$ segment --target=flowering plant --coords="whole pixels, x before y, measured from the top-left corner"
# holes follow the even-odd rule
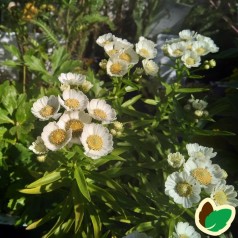
[[[18,150],[24,169],[22,173],[16,174],[14,182],[19,193],[8,201],[8,208],[20,216],[18,223],[27,225],[26,230],[39,229],[42,237],[166,237],[203,237],[193,225],[195,209],[203,198],[210,197],[218,205],[228,204],[234,206],[238,205],[237,195],[232,185],[226,184],[227,174],[216,161],[217,152],[204,144],[196,143],[196,136],[233,135],[228,131],[206,130],[205,124],[214,121],[204,96],[208,88],[187,86],[187,81],[203,77],[197,74],[198,70],[215,67],[216,61],[202,58],[210,53],[216,53],[219,49],[212,39],[190,30],[182,30],[177,38],[167,41],[161,48],[176,76],[169,81],[159,75],[161,66],[157,57],[158,49],[156,43],[142,36],[135,45],[110,33],[99,36],[96,40],[97,45],[103,50],[106,59],[101,59],[99,70],[86,69],[76,60],[72,60],[65,47],[59,45],[41,58],[29,53],[16,59],[15,64],[23,65],[32,75],[33,82],[39,83],[39,87],[31,82],[32,98],[26,97],[26,84],[22,94],[18,94],[15,84],[5,81],[0,87],[2,105],[0,123],[8,126],[0,128],[4,144],[0,147],[5,154],[14,147]],[[19,56],[19,52],[13,47],[7,47]]]

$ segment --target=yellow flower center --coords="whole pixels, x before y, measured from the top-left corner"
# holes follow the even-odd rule
[[[74,119],[69,120],[66,124],[66,130],[71,129],[72,131],[72,136],[75,137],[79,137],[83,129],[84,125],[80,120]]]
[[[195,60],[191,57],[188,57],[186,60],[186,64],[189,65],[194,65],[195,64]]]
[[[70,108],[71,109],[77,109],[78,108],[80,104],[78,100],[76,99],[71,98],[71,99],[64,100],[66,101],[64,102],[66,106]]]
[[[95,150],[98,151],[102,149],[103,145],[103,141],[101,137],[97,135],[90,135],[87,139],[86,141],[88,145],[89,149]]]
[[[107,52],[107,53],[110,57],[118,53],[118,50],[113,49],[108,51]]]
[[[214,195],[213,197],[215,201],[218,205],[223,205],[227,203],[227,196],[223,190],[219,190],[221,191],[217,191]]]
[[[49,137],[49,141],[53,144],[58,145],[62,144],[65,140],[66,139],[66,135],[67,135],[65,130],[61,129],[58,129],[54,130],[54,131],[50,133]]]
[[[120,63],[115,63],[111,65],[110,70],[113,74],[118,74],[122,71],[122,67]]]
[[[192,187],[189,183],[185,182],[180,182],[182,183],[178,183],[176,186],[176,190],[181,197],[187,197],[191,195],[192,193]]]
[[[179,237],[180,238],[188,238],[190,237],[184,234],[180,234]]]
[[[99,109],[94,109],[93,112],[95,116],[101,119],[106,119],[107,117],[107,115],[103,110]]]
[[[177,49],[173,51],[173,54],[176,56],[181,56],[183,53],[183,51],[179,49]]]
[[[203,55],[205,52],[205,48],[201,47],[200,47],[196,49],[196,53],[199,55]]]
[[[42,108],[39,112],[41,116],[46,117],[53,115],[55,111],[55,108],[49,105],[46,105],[46,106]]]
[[[146,58],[150,55],[148,50],[144,48],[143,48],[139,50],[139,53],[141,56]]]
[[[130,60],[132,60],[130,55],[126,53],[121,53],[123,54],[120,54],[119,58],[129,63],[132,61]]]
[[[198,169],[194,169],[192,172],[193,177],[201,184],[204,185],[208,185],[210,184],[212,180],[212,176],[210,172],[206,169],[202,168],[197,168]]]

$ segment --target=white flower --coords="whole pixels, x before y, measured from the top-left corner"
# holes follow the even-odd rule
[[[217,167],[217,166],[212,164],[211,161],[206,163],[202,162],[204,161],[193,159],[195,158],[189,158],[184,165],[184,170],[192,176],[193,176],[196,181],[200,184],[201,188],[205,188],[206,193],[210,193],[212,188],[222,179],[222,170]]]
[[[103,125],[93,123],[91,124],[85,124],[83,131],[81,135],[81,142],[83,146],[85,151],[84,154],[93,159],[97,159],[108,154],[109,153],[113,150],[113,143],[112,136],[109,132],[108,129],[103,126]]]
[[[66,112],[62,115],[57,123],[60,127],[65,129],[66,131],[70,129],[72,130],[72,138],[70,142],[79,144],[80,142],[80,137],[83,130],[85,124],[87,124],[91,123],[92,118],[88,114],[83,111],[69,111],[71,112]]]
[[[62,114],[58,112],[60,108],[60,104],[56,96],[51,95],[50,97],[45,96],[39,99],[35,102],[34,103],[31,109],[31,111],[35,117],[39,118],[41,120],[47,120],[51,118],[56,119]]]
[[[122,60],[127,62],[128,64],[133,65],[137,64],[139,60],[139,56],[137,54],[134,50],[133,48],[129,48],[121,51],[119,51],[118,56],[118,58]]]
[[[184,40],[191,40],[195,37],[197,33],[194,31],[192,31],[188,29],[189,30],[183,30],[179,32],[179,37]]]
[[[129,65],[126,61],[118,59],[119,58],[114,57],[112,58],[110,58],[107,63],[107,71],[108,75],[117,77],[121,77],[125,75],[128,71],[128,67]]]
[[[181,153],[177,152],[175,153],[171,153],[168,155],[168,159],[167,160],[170,166],[172,166],[174,168],[179,168],[183,165],[185,161],[184,157]]]
[[[75,89],[71,89],[63,91],[62,98],[63,96],[63,101],[59,95],[58,98],[60,103],[67,111],[82,110],[86,109],[88,103],[88,99],[86,95],[83,92],[74,90]]]
[[[188,155],[192,158],[202,161],[203,163],[208,162],[209,162],[210,159],[216,156],[217,153],[215,152],[213,152],[213,148],[205,147],[200,145],[196,143],[191,143],[186,145],[186,148],[188,152]]]
[[[144,233],[139,233],[138,231],[134,231],[136,232],[131,233],[128,235],[121,237],[124,238],[152,238],[148,236]]]
[[[48,150],[44,144],[44,142],[40,136],[38,136],[35,142],[34,141],[30,147],[29,145],[29,149],[35,153],[35,154],[40,155],[45,154],[49,151]]]
[[[182,204],[183,207],[188,208],[192,207],[194,203],[196,203],[200,201],[200,195],[201,189],[194,178],[186,173],[186,172],[175,172],[173,173],[167,177],[167,179],[165,183],[165,194],[170,196],[174,201],[175,203]]]
[[[156,57],[157,53],[156,44],[152,41],[145,38],[141,36],[139,39],[139,41],[136,45],[136,50],[137,54],[138,54],[144,58],[148,59],[152,59]]]
[[[169,55],[173,57],[181,57],[184,53],[186,51],[186,47],[187,47],[185,42],[181,41],[182,42],[171,43],[173,44],[168,45],[167,50]]]
[[[98,37],[96,41],[96,42],[99,46],[103,47],[107,44],[113,41],[113,37],[112,33],[109,33],[105,34],[101,36]]]
[[[142,64],[146,74],[152,76],[156,76],[159,70],[159,68],[157,64],[152,60],[147,59],[143,59],[145,60],[142,60]]]
[[[223,205],[227,204],[235,207],[238,206],[237,192],[234,190],[234,186],[230,185],[226,185],[226,184],[225,180],[221,180],[213,189],[211,193],[211,198],[213,199],[217,206]]]
[[[43,132],[41,133],[41,137],[44,142],[45,146],[50,150],[54,151],[58,150],[63,147],[70,141],[72,136],[72,132],[71,129],[67,130],[67,131],[56,123],[57,122],[50,122],[43,128]]]
[[[209,48],[209,50],[211,53],[215,53],[219,51],[219,47],[217,47],[213,40],[209,37],[204,36],[199,34],[197,34],[196,39],[199,41],[203,41],[207,43]]]
[[[201,63],[201,57],[192,51],[185,51],[182,57],[181,56],[181,60],[185,63],[183,64],[188,68],[194,67],[198,67]]]
[[[192,105],[194,109],[199,110],[203,110],[207,107],[208,103],[207,102],[203,100],[195,99],[194,101],[193,99]]]
[[[201,235],[197,232],[195,230],[193,226],[190,226],[188,222],[178,222],[175,228],[176,233],[173,233],[173,238],[201,238]]]
[[[115,36],[113,36],[113,41],[116,46],[117,49],[124,49],[133,48],[133,44],[129,42],[125,39],[120,38]]]
[[[108,104],[107,104],[105,100],[101,99],[93,99],[88,103],[87,107],[88,113],[95,119],[101,121],[106,124],[116,120],[116,113],[114,109]]]
[[[192,48],[191,50],[195,52],[197,55],[202,56],[207,55],[210,51],[208,43],[207,43],[204,41],[196,41],[192,44]]]
[[[74,85],[78,86],[84,84],[82,83],[86,80],[86,76],[85,75],[73,73],[69,72],[70,73],[61,73],[58,78],[61,83],[65,85]]]

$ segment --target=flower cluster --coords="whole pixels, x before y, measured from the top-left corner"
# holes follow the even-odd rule
[[[187,103],[184,107],[184,109],[188,111],[193,110],[194,110],[194,114],[197,118],[206,117],[210,114],[209,113],[207,110],[205,110],[208,104],[207,102],[201,99],[195,99],[193,95],[192,94],[190,99],[189,99]]]
[[[206,55],[209,53],[214,53],[218,52],[219,49],[214,42],[210,37],[207,37],[190,30],[182,30],[179,34],[179,38],[174,39],[167,41],[162,47],[163,52],[170,57],[181,58],[182,61],[184,65],[188,68],[194,67],[198,67],[201,63],[201,57]]]
[[[40,137],[28,148],[37,154],[44,154],[48,152],[48,150],[55,151],[60,149],[67,145],[69,148],[73,144],[82,144],[86,155],[91,158],[96,159],[106,155],[113,150],[113,143],[112,136],[104,125],[112,122],[116,120],[116,112],[104,99],[93,99],[89,101],[88,97],[81,91],[73,88],[84,85],[83,84],[86,80],[84,75],[68,73],[66,74],[62,73],[59,77],[60,82],[64,85],[64,89],[62,95],[57,97],[53,95],[49,96],[50,97],[45,96],[37,100],[32,106],[31,110],[35,117],[39,118],[40,120],[45,121],[50,119],[59,120],[50,122],[44,127]],[[64,108],[64,113],[59,112],[61,108]],[[95,122],[100,122],[100,124]]]
[[[216,156],[217,152],[213,152],[213,148],[204,147],[196,143],[192,144],[187,144],[186,147],[188,154],[189,158],[185,161],[183,156],[179,152],[172,154],[168,154],[168,162],[173,168],[177,168],[182,167],[179,171],[174,172],[168,176],[165,185],[165,193],[169,196],[174,199],[174,202],[182,205],[183,207],[188,208],[192,207],[196,203],[198,203],[201,199],[201,191],[205,191],[205,193],[211,197],[217,205],[222,205],[226,204],[234,206],[238,206],[238,199],[236,199],[237,194],[234,190],[234,187],[231,185],[226,185],[226,180],[227,174],[218,164],[214,164],[211,159]]]
[[[131,68],[139,62],[139,57],[143,58],[142,63],[143,68],[146,75],[155,76],[157,75],[159,68],[153,59],[157,56],[156,44],[152,41],[142,36],[139,38],[139,42],[135,44],[135,50],[133,44],[124,39],[119,38],[110,33],[108,33],[99,37],[96,42],[99,46],[103,47],[105,51],[109,58],[105,63],[105,59],[101,65],[105,65],[106,70],[108,75],[116,77],[120,77],[125,75]]]

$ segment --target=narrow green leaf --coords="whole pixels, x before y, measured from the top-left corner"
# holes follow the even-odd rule
[[[143,100],[144,102],[145,103],[151,105],[157,105],[158,103],[159,102],[153,99],[147,99]]]
[[[177,93],[191,93],[202,92],[209,91],[209,89],[207,88],[179,88],[174,91]]]
[[[89,201],[91,201],[91,198],[88,190],[86,181],[84,175],[83,171],[82,170],[79,166],[75,166],[74,177],[75,178],[79,189],[85,198]]]
[[[50,173],[47,174],[41,178],[28,185],[27,184],[27,188],[32,188],[48,184],[58,180],[62,178],[62,174],[66,171],[60,170],[62,171],[54,171]]]
[[[74,183],[72,188],[72,192],[74,205],[75,225],[74,233],[77,234],[81,226],[84,216],[84,206],[81,200],[82,200],[81,195],[79,192],[79,191],[78,187],[76,183]]]
[[[122,104],[121,106],[123,107],[127,107],[134,104],[136,102],[143,96],[141,95],[137,95],[135,96]]]
[[[45,68],[44,64],[41,60],[36,57],[32,55],[24,55],[23,57],[26,65],[28,66],[30,70],[37,71],[47,75],[49,74],[47,70]]]
[[[194,128],[193,131],[196,135],[207,136],[232,136],[236,135],[235,133],[227,131],[213,130],[205,130],[197,128]]]

